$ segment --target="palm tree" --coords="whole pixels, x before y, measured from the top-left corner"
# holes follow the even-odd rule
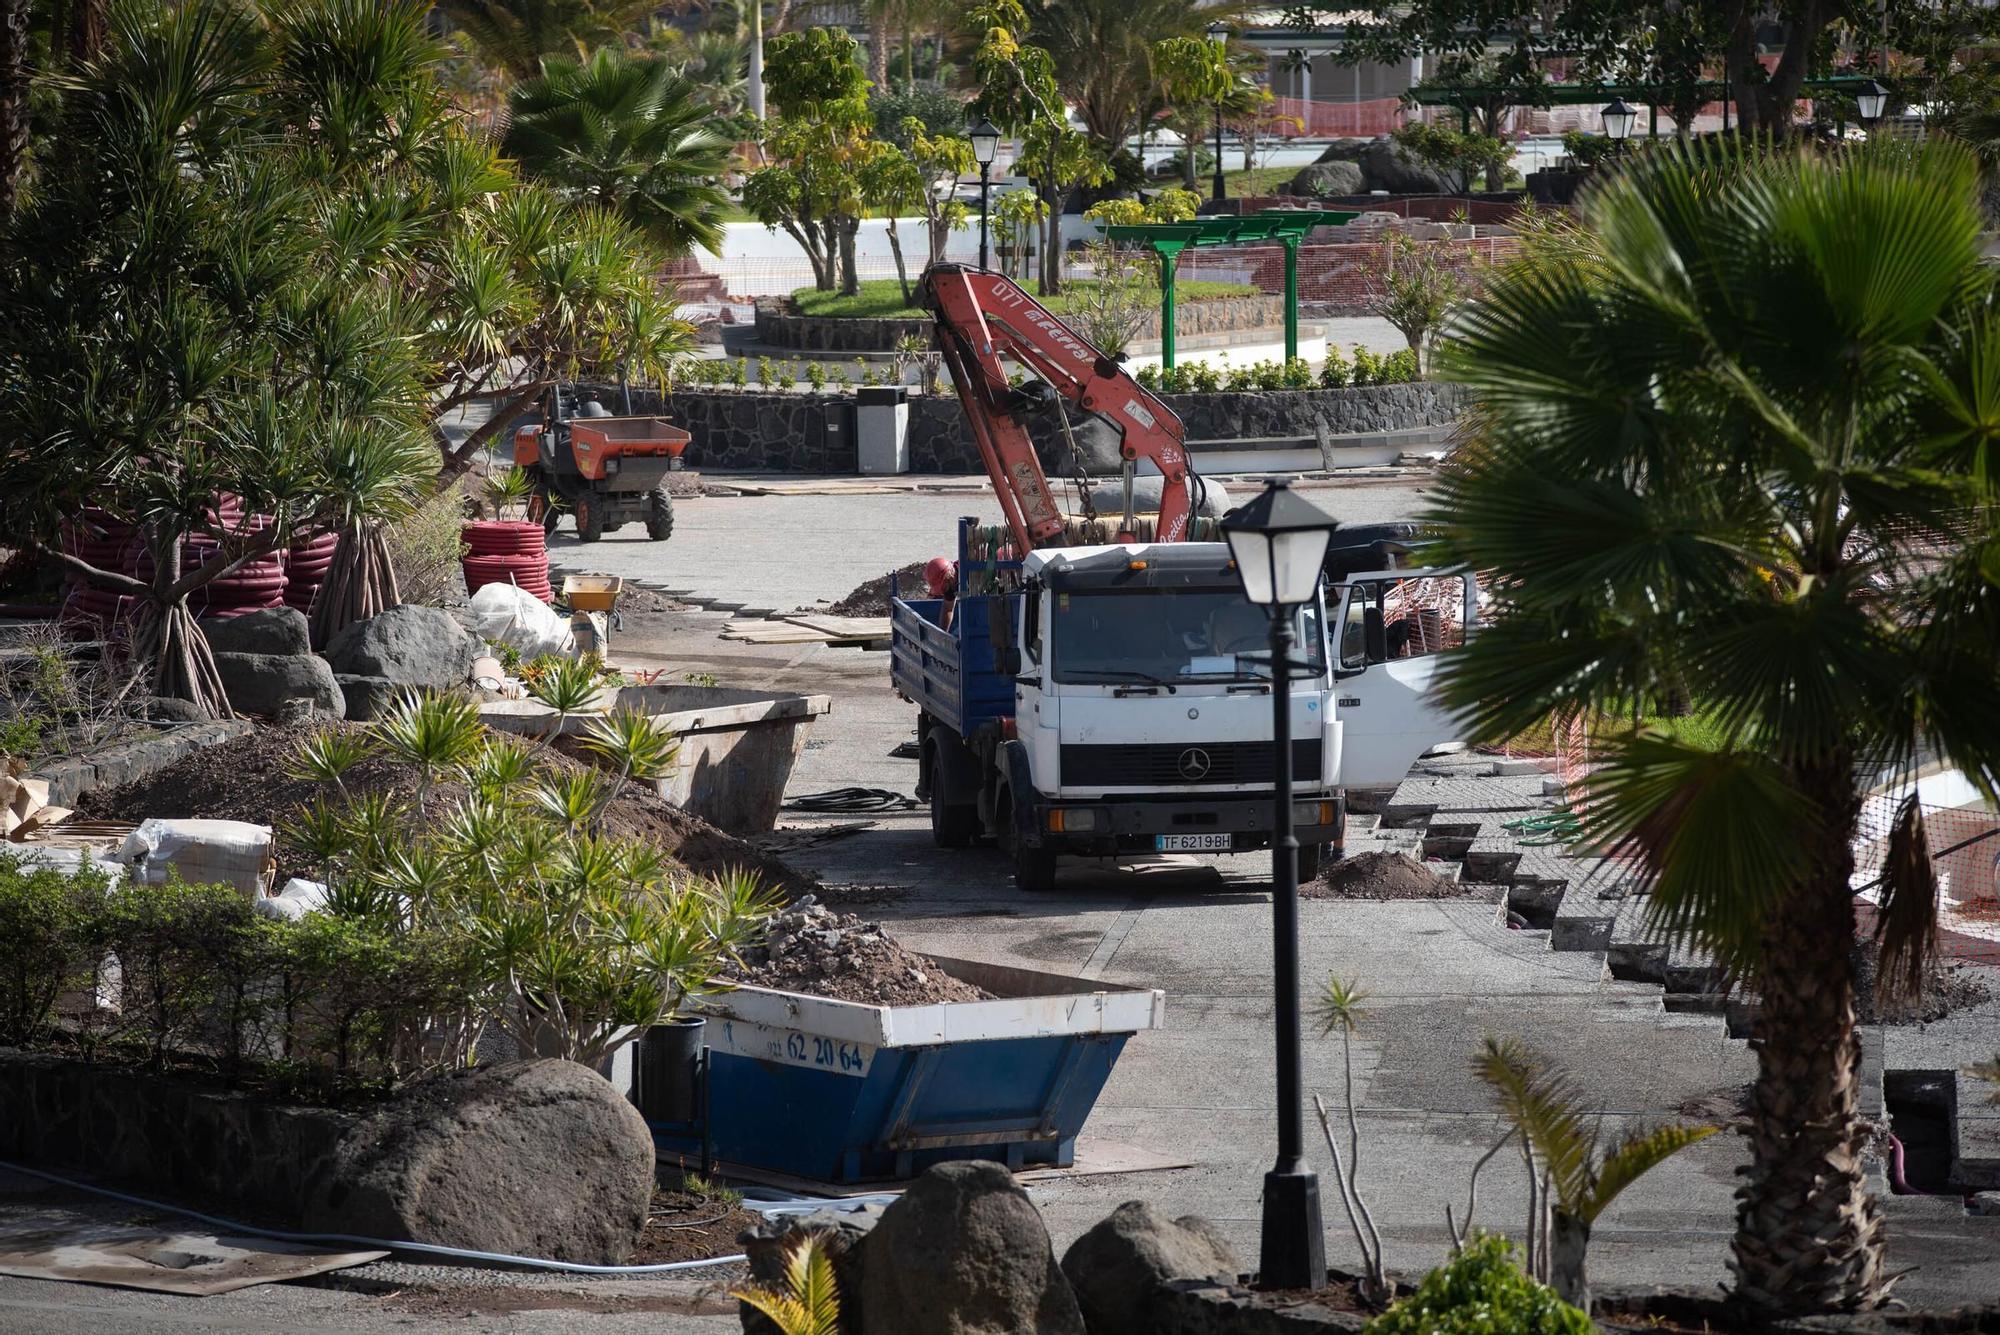
[[[658,0],[439,0],[437,9],[461,33],[482,62],[500,69],[517,81],[535,78],[543,56],[560,54],[577,57],[599,42],[621,42],[627,33],[645,29],[659,6]]]
[[[1061,90],[1094,140],[1108,153],[1115,152],[1139,127],[1139,117],[1157,82],[1152,61],[1155,44],[1173,38],[1205,40],[1206,29],[1214,22],[1234,23],[1246,8],[1235,0],[1210,6],[1191,0],[1052,0],[1033,11],[1033,39],[1052,53]]]
[[[1476,395],[1474,427],[1432,509],[1451,555],[1495,572],[1504,614],[1446,664],[1444,691],[1480,742],[1507,738],[1559,712],[1583,708],[1622,718],[1680,692],[1715,717],[1724,739],[1712,746],[1634,728],[1606,741],[1585,814],[1588,836],[1632,865],[1660,928],[1709,952],[1762,1001],[1733,1262],[1736,1298],[1756,1310],[1800,1312],[1866,1309],[1886,1298],[1881,1220],[1863,1179],[1853,948],[1857,941],[1852,848],[1868,771],[1912,774],[1921,757],[1954,764],[1991,799],[2000,758],[2000,712],[1991,707],[1993,663],[2000,658],[2000,535],[1992,526],[2000,443],[1992,422],[1996,275],[1980,268],[1975,160],[1960,144],[1935,142],[1823,156],[1684,144],[1667,146],[1613,175],[1584,201],[1584,238],[1497,272],[1440,352],[1445,372]],[[1878,919],[1883,978],[1906,989],[1920,981],[1936,926],[1921,808],[1910,800],[1894,827]]]
[[[592,200],[617,211],[674,255],[685,255],[695,244],[717,252],[723,236],[722,216],[730,201],[719,181],[727,169],[730,143],[710,128],[716,113],[693,96],[693,85],[664,60],[637,58],[607,47],[582,64],[559,56],[546,59],[543,75],[517,86],[511,93],[503,151],[518,161],[523,172],[569,195]]]

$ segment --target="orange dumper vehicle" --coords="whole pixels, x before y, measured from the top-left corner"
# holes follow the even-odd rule
[[[576,400],[574,393],[557,387],[547,394],[543,423],[517,428],[514,437],[514,463],[528,472],[536,484],[531,513],[552,533],[562,509],[573,513],[580,541],[593,542],[628,522],[643,522],[650,540],[664,541],[671,535],[674,519],[671,499],[665,487],[666,474],[690,442],[690,434],[655,416],[613,416],[595,399]]]

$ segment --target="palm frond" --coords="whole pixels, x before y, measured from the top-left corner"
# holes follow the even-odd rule
[[[1586,1223],[1592,1223],[1625,1188],[1663,1161],[1687,1146],[1706,1138],[1723,1129],[1715,1125],[1672,1124],[1630,1134],[1605,1156],[1581,1216]]]

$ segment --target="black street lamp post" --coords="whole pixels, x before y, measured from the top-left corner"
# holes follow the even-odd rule
[[[975,159],[980,169],[980,225],[979,266],[982,270],[988,267],[990,176],[991,167],[997,153],[1001,131],[983,116],[968,132]]]
[[[1290,684],[1298,609],[1315,596],[1335,521],[1274,479],[1259,496],[1230,515],[1222,523],[1247,600],[1268,609],[1274,753],[1273,917],[1278,1155],[1264,1182],[1260,1268],[1263,1287],[1276,1289],[1317,1289],[1327,1280],[1318,1180],[1304,1158],[1297,843],[1293,824]]]
[[[1617,96],[1613,101],[1602,109],[1600,115],[1605,136],[1615,144],[1617,151],[1621,151],[1631,134],[1637,118],[1637,111]]]
[[[1214,158],[1212,197],[1216,202],[1226,199],[1223,154],[1223,98],[1219,93],[1215,103],[1214,128]],[[1207,27],[1207,35],[1220,51],[1226,47],[1229,31],[1226,25],[1218,22]],[[1189,153],[1195,152],[1191,143],[1188,148]]]

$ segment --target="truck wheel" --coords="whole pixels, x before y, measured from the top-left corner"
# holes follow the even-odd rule
[[[1018,844],[1014,851],[1014,877],[1018,889],[1027,894],[1044,894],[1055,890],[1057,855],[1055,851],[1046,847],[1031,847]]]
[[[605,517],[600,499],[587,493],[577,497],[573,509],[579,540],[586,543],[600,541],[605,531]]]
[[[1302,885],[1317,878],[1320,874],[1325,853],[1328,846],[1319,844],[1305,844],[1298,848],[1296,861],[1298,882]]]
[[[674,512],[671,497],[665,489],[656,489],[649,493],[649,506],[645,522],[648,538],[658,543],[670,539],[674,526]]]
[[[977,808],[969,805],[946,803],[941,792],[942,786],[934,775],[930,785],[929,806],[933,841],[938,847],[955,849],[971,847],[977,840],[980,831]]]

